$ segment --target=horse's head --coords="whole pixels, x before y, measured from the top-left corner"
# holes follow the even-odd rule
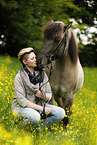
[[[53,60],[58,57],[62,55],[62,52],[64,48],[64,44],[66,43],[65,40],[66,42],[66,37],[65,35],[67,31],[70,27],[72,23],[72,22],[66,25],[62,22],[61,21],[57,21],[55,22],[51,20],[47,25],[43,26],[43,31],[45,42],[44,46],[43,47],[40,51],[38,55],[37,56],[38,67],[40,68],[44,67],[48,64]]]

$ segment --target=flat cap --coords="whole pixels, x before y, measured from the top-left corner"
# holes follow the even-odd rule
[[[34,51],[34,49],[30,47],[28,48],[21,49],[19,53],[18,54],[18,58],[21,62],[22,57],[26,54]]]

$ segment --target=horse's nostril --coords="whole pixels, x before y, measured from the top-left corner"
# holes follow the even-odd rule
[[[38,64],[40,64],[40,61],[38,61]]]
[[[39,60],[39,64],[41,64],[41,62],[43,61]]]
[[[36,62],[39,64],[43,63],[42,62],[42,60],[41,59]]]

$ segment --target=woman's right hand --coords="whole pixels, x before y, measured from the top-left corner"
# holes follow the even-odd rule
[[[51,113],[51,109],[47,107],[45,107],[45,114],[47,115]]]
[[[36,95],[38,98],[42,98],[43,100],[43,98],[42,94],[40,90],[39,89],[36,93]]]

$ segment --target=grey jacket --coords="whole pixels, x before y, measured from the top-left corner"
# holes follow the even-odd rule
[[[36,103],[36,95],[35,97],[35,95],[37,90],[39,90],[39,84],[39,83],[35,85],[30,82],[29,77],[25,70],[22,68],[24,67],[22,67],[17,74],[14,81],[15,94],[15,98],[14,96],[12,103],[12,107],[17,106],[26,107],[26,105],[30,102]],[[48,80],[48,78],[45,72],[44,73],[44,79],[42,83],[41,82],[40,86],[42,86],[41,90],[45,92],[45,94],[49,96],[49,100],[51,99],[52,95],[51,88],[49,83],[50,82],[46,83]],[[38,104],[43,106],[43,102],[44,102],[41,98],[37,103]],[[40,72],[36,71],[34,72],[37,74]],[[42,84],[47,83],[44,85]],[[44,99],[45,101],[45,98]]]

